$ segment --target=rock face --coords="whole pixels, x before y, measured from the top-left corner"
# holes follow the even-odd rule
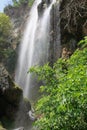
[[[21,116],[20,120],[22,121],[23,120],[24,122],[23,117],[25,114],[25,118],[29,119],[26,117],[28,117],[27,114],[30,109],[31,111],[31,106],[28,100],[25,100],[23,97],[23,92],[21,88],[20,88],[16,85],[15,84],[10,77],[8,73],[2,64],[0,64],[0,121],[4,122],[3,121],[3,118],[5,118],[12,121],[15,121],[18,116],[18,113],[20,109],[20,107],[22,108],[21,111],[20,117]],[[20,127],[22,125],[21,123]]]
[[[30,6],[29,8],[28,4],[22,4],[18,7],[8,6],[4,9],[5,14],[7,14],[11,19],[13,25],[13,29],[14,31],[13,30],[14,39],[19,36],[21,35],[24,30],[26,21],[29,14]]]
[[[49,6],[51,2],[51,0],[42,0],[40,4],[38,6],[38,13],[39,17],[41,17],[45,9],[45,8]]]
[[[8,88],[9,88],[9,84],[8,81],[9,77],[8,73],[2,64],[0,64],[0,90],[1,88],[4,92],[4,89]],[[6,88],[4,88],[4,87],[5,87]]]
[[[77,48],[77,44],[83,37],[87,35],[87,0],[65,0],[60,0],[59,4],[57,0],[56,4],[53,7],[52,11],[51,12],[51,22],[50,39],[51,39],[50,44],[50,48],[49,53],[50,51],[49,60],[51,65],[60,57],[65,58],[69,58],[75,50]]]
[[[73,53],[77,46],[77,43],[82,37],[87,35],[87,15],[87,0],[65,0],[60,0],[59,2],[57,1],[53,7],[52,11],[51,12],[51,21],[50,40],[49,58],[50,63],[53,64],[58,58],[62,56],[62,51],[65,47],[69,50],[67,51],[71,51],[71,53]],[[19,43],[20,39],[20,37],[24,31],[25,25],[26,22],[29,15],[30,6],[29,8],[28,4],[24,4],[19,7],[11,7],[13,6],[8,7],[5,9],[5,13],[10,16],[11,19],[14,27],[13,26],[14,30],[13,35],[14,35],[13,42],[13,47],[16,48]],[[48,5],[49,7],[50,2],[53,2],[50,0],[42,0],[38,7],[38,13],[40,17],[41,17],[44,10]]]
[[[60,20],[61,36],[61,40],[62,48],[67,47],[68,51],[72,51],[70,52],[73,53],[77,46],[78,41],[80,41],[83,37],[87,35],[87,0],[72,0],[74,1],[70,0],[62,0],[60,6]]]
[[[20,43],[22,35],[23,34],[27,19],[29,15],[29,12],[30,8],[27,3],[24,4],[22,4],[18,7],[14,7],[10,5],[6,7],[5,7],[4,11],[6,15],[7,14],[10,18],[13,26],[12,33],[10,39],[11,48],[9,45],[9,49],[10,47],[13,51],[13,53],[9,56],[7,60],[6,59],[4,64],[9,72],[14,79],[14,74],[17,60],[18,54],[18,47]]]
[[[10,118],[8,119],[13,118],[14,120],[14,113],[16,112],[19,105],[19,103],[22,96],[23,98],[22,90],[14,84],[8,73],[2,64],[0,64],[0,78],[1,76],[0,81],[0,117],[4,117],[2,116],[6,115],[6,117]]]
[[[59,13],[60,7],[60,3],[58,2],[56,2],[53,7],[51,11],[51,17],[50,21],[51,25],[50,30],[50,43],[49,56],[49,60],[51,65],[53,65],[54,62],[60,57],[61,53],[61,40],[60,25],[60,11]]]
[[[20,102],[18,113],[17,111],[16,115],[15,124],[15,128],[17,128],[21,126],[25,127],[23,128],[27,130],[32,127],[32,125],[33,121],[29,118],[28,112],[31,110],[31,106],[28,100],[25,99]]]

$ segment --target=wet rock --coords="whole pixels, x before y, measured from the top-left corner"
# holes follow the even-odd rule
[[[0,66],[0,119],[2,119],[4,117],[8,118],[10,120],[15,120],[17,116],[17,114],[19,111],[21,107],[22,109],[21,115],[25,114],[26,117],[28,115],[26,114],[31,108],[30,102],[29,101],[24,99],[23,97],[23,93],[22,89],[15,84],[12,80],[10,76],[5,68],[1,63]],[[22,117],[21,120],[23,117],[22,115]]]
[[[38,6],[38,13],[39,17],[41,17],[45,9],[50,5],[51,1],[52,0],[42,0],[40,4]]]
[[[3,91],[11,87],[11,84],[13,87],[13,83],[8,73],[3,65],[3,64],[0,63],[0,89]]]
[[[33,121],[37,120],[37,117],[36,117],[34,109],[32,108],[33,109],[29,110],[28,114],[30,119]]]
[[[15,127],[18,128],[21,126],[23,126],[25,130],[26,127],[30,127],[28,128],[32,127],[32,122],[34,121],[30,120],[30,119],[28,115],[28,113],[31,109],[31,105],[29,101],[26,99],[24,99],[20,101],[20,103],[18,111],[16,114]]]
[[[55,61],[60,57],[61,53],[61,37],[60,22],[60,10],[59,12],[60,8],[60,3],[58,2],[56,2],[53,7],[51,11],[51,15],[50,24],[51,22],[50,29],[50,41],[49,56],[49,60],[51,67]]]
[[[42,16],[44,11],[47,6],[46,2],[44,1],[46,0],[42,0],[42,1],[38,6],[38,14],[40,18]]]
[[[3,117],[4,115],[8,117],[13,119],[15,115],[14,114],[17,110],[18,105],[19,107],[20,98],[23,97],[23,93],[21,89],[15,85],[15,84],[12,80],[10,76],[5,68],[1,63],[0,66],[0,117]]]
[[[83,36],[87,36],[87,20],[82,27]]]

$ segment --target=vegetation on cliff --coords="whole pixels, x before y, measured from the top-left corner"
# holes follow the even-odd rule
[[[15,56],[15,50],[13,50],[11,41],[12,37],[12,24],[10,19],[9,16],[5,15],[7,14],[1,13],[0,14],[0,56],[1,62],[5,63],[6,66],[9,71],[9,72],[13,72],[14,68],[15,60],[16,59]],[[11,67],[8,66],[12,65],[11,66]]]
[[[11,22],[9,17],[3,13],[0,13],[0,58],[5,57],[6,57],[6,54],[8,49],[10,45],[9,44],[9,38],[11,34]]]
[[[0,13],[0,35],[2,35],[4,40],[5,37],[8,37],[11,33],[11,22],[8,16],[3,13]]]
[[[14,7],[18,7],[23,4],[29,4],[29,6],[33,6],[32,5],[34,1],[35,0],[11,0],[13,1],[13,5]]]
[[[39,80],[43,80],[44,81],[43,84],[45,85],[40,87],[40,91],[44,93],[40,99],[39,100],[36,106],[37,119],[36,123],[35,123],[38,129],[43,130],[72,130],[87,130],[87,47],[86,49],[87,43],[87,37],[85,37],[85,39],[80,42],[80,46],[70,58],[71,59],[64,60],[66,59],[59,59],[54,65],[52,69],[49,65],[50,64],[47,64],[41,67],[36,66],[35,68],[31,68],[30,72],[34,72],[38,77]]]

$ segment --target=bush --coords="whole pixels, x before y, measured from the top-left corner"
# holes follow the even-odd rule
[[[42,82],[46,85],[40,87],[40,91],[44,93],[40,99],[39,99],[37,105],[36,103],[36,108],[37,120],[35,123],[36,127],[37,125],[38,130],[87,130],[87,48],[82,48],[76,50],[74,54],[67,61],[63,59],[59,59],[54,65],[52,69],[49,65],[49,64],[39,67],[37,66],[33,68],[33,66],[30,70],[30,72],[32,72],[38,75],[38,79],[44,81]],[[85,45],[86,43],[87,45],[87,36],[81,43]]]

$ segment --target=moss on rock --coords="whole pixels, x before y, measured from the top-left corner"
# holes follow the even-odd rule
[[[1,123],[0,121],[0,130],[7,130],[4,128],[3,127]]]

